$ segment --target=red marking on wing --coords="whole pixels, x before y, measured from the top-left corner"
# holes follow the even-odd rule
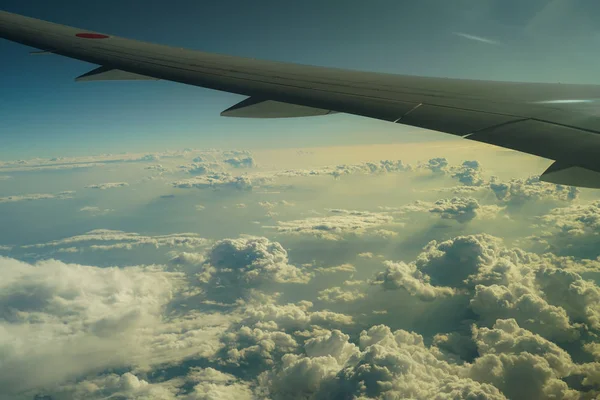
[[[109,38],[109,36],[103,34],[93,33],[77,33],[75,36],[82,38],[91,39],[102,39]]]

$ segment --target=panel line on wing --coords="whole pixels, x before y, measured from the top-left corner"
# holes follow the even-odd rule
[[[394,121],[392,122],[397,123],[401,120],[401,119],[405,117],[409,114],[417,109],[423,105],[423,103],[420,103],[402,115],[397,119]]]
[[[494,129],[508,125],[513,124],[514,124],[525,121],[530,120],[530,118],[524,118],[522,119],[521,119],[510,121],[505,122],[488,127],[473,131],[465,135],[461,135],[461,137],[467,139],[472,135],[476,134],[476,133],[490,129]]]

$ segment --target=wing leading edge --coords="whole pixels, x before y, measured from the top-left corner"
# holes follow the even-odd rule
[[[600,86],[536,83],[498,82],[422,77],[364,72],[258,60],[196,51],[137,41],[61,25],[0,11],[0,37],[56,54],[97,64],[99,68],[81,76],[79,80],[161,79],[249,96],[246,100],[222,112],[226,116],[273,118],[322,115],[337,112],[349,113],[443,132],[551,159],[558,162],[540,178],[556,183],[600,188],[600,119],[596,114],[600,93]]]

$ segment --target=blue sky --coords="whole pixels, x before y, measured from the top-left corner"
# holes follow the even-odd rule
[[[419,1],[378,0],[371,2],[344,0],[285,2],[268,0],[219,2],[178,0],[167,3],[156,0],[140,3],[109,0],[94,2],[0,0],[0,9],[65,24],[131,38],[208,51],[260,58],[355,69],[421,75],[529,81],[597,82],[597,23],[590,17],[599,7],[589,0],[566,1],[562,0],[501,1],[495,0]],[[29,48],[2,40],[0,46],[3,62],[0,66],[0,89],[9,95],[0,97],[1,159],[130,151],[155,151],[167,148],[200,147],[278,147],[430,140],[445,137],[437,134],[409,134],[415,130],[361,118],[343,115],[322,118],[275,121],[249,121],[219,117],[219,112],[241,100],[240,96],[167,82],[113,82],[75,83],[72,79],[96,66],[55,56],[28,57]]]

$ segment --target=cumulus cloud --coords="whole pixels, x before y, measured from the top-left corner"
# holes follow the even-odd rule
[[[493,176],[488,179],[484,176],[482,166],[478,160],[468,160],[459,165],[452,165],[444,158],[435,158],[419,165],[419,169],[427,169],[440,176],[448,176],[458,180],[462,185],[449,188],[434,189],[440,192],[453,192],[457,194],[480,193],[491,192],[499,203],[514,207],[520,207],[528,203],[542,202],[570,202],[578,198],[580,190],[572,186],[559,185],[540,181],[539,176],[532,176],[524,179],[520,178],[503,181],[497,177]]]
[[[421,166],[430,170],[435,173],[443,173],[447,171],[448,169],[449,164],[446,158],[432,158],[425,164]]]
[[[323,274],[346,273],[352,274],[356,272],[356,268],[351,264],[342,264],[337,266],[329,267],[320,267],[314,268],[314,271]]]
[[[382,226],[391,224],[394,218],[390,215],[385,213],[375,213],[363,211],[359,211],[338,209],[331,209],[328,216],[322,217],[313,217],[300,220],[284,221],[279,221],[275,229],[280,233],[294,235],[308,235],[330,240],[336,240],[347,234],[358,235],[362,235],[374,229]]]
[[[249,157],[234,157],[223,160],[223,162],[235,168],[251,168],[256,166],[256,163],[253,157],[247,156]]]
[[[115,374],[108,374],[81,381],[74,384],[62,385],[52,391],[52,399],[58,400],[77,399],[89,399],[124,398],[138,400],[149,399],[172,400],[213,400],[228,399],[251,400],[256,398],[249,383],[242,381],[230,374],[222,372],[210,367],[206,368],[192,367],[186,376],[159,382],[150,382],[140,378],[131,372],[127,372],[121,375]]]
[[[366,294],[362,292],[358,289],[352,290],[346,290],[340,287],[334,287],[326,289],[319,292],[317,299],[325,302],[334,303],[351,303],[366,297]]]
[[[85,188],[98,189],[103,190],[115,188],[128,187],[129,185],[128,183],[124,182],[112,182],[114,183],[93,184],[85,186]]]
[[[255,187],[265,185],[271,181],[268,177],[240,175],[242,176],[235,176],[226,172],[217,172],[200,176],[190,179],[181,180],[173,182],[172,185],[177,188],[190,189],[188,188],[203,189],[214,189],[227,188],[239,190],[251,190]]]
[[[509,203],[513,205],[520,205],[529,201],[535,201],[550,200],[566,202],[576,199],[580,191],[577,187],[558,185],[540,181],[538,176],[534,176],[526,179],[512,179],[506,182],[501,182],[494,178],[489,182],[489,187],[495,195],[500,201]]]
[[[150,172],[181,174],[180,187],[250,189],[300,177],[320,176],[341,187],[355,175],[376,175],[415,170],[420,184],[456,180],[463,193],[438,200],[430,189],[419,202],[403,203],[410,193],[392,194],[379,211],[352,211],[365,204],[346,198],[344,208],[308,214],[292,190],[281,197],[247,193],[248,212],[258,207],[292,217],[271,224],[281,243],[267,237],[245,236],[210,241],[195,233],[160,235],[98,229],[79,235],[17,247],[11,255],[26,253],[23,258],[76,257],[81,265],[47,260],[34,265],[8,259],[0,289],[0,385],[10,398],[28,399],[45,394],[55,400],[85,398],[179,399],[260,398],[282,399],[369,398],[460,399],[593,398],[600,393],[600,311],[600,290],[596,281],[600,261],[581,259],[581,255],[597,258],[595,205],[585,204],[557,209],[537,219],[536,243],[575,257],[534,253],[510,246],[517,242],[482,234],[453,237],[453,228],[470,233],[482,226],[475,219],[496,217],[523,204],[555,206],[576,200],[577,191],[531,179],[501,182],[487,177],[477,160],[452,165],[440,157],[414,168],[398,161],[346,164],[317,168],[265,171],[257,167],[241,171],[225,160],[253,158],[248,152],[186,152],[170,155],[118,156],[151,166]],[[239,200],[215,206],[210,193],[200,193],[181,209],[193,218],[206,217],[208,211],[246,207]],[[120,251],[140,248],[146,262],[164,261],[165,265],[101,268],[84,265],[94,250],[104,263],[127,256],[126,265],[136,265],[141,252]],[[408,238],[412,221],[454,220],[463,224],[432,224],[426,233],[440,239],[429,242],[420,252],[412,244],[424,245],[431,237]],[[73,211],[102,216],[104,208],[79,204]],[[397,235],[395,240],[367,240],[357,245],[360,238]],[[296,235],[338,240],[334,242],[297,240]],[[515,218],[505,221],[515,233],[524,221]],[[192,213],[197,202],[207,206],[205,213]],[[65,160],[36,164],[55,167]],[[99,219],[84,218],[86,225]],[[321,203],[310,207],[333,206]]]
[[[280,363],[282,358],[299,351],[303,342],[331,329],[339,329],[351,326],[354,322],[350,316],[325,310],[317,311],[312,311],[313,304],[307,301],[303,301],[296,304],[288,304],[282,305],[252,302],[242,308],[241,312],[244,317],[220,337],[224,346],[220,353],[220,361],[225,365],[239,366],[252,372],[254,376]],[[314,351],[320,351],[315,342]]]
[[[539,218],[541,228],[537,234],[531,236],[529,239],[538,245],[544,251],[551,251],[560,254],[572,254],[580,257],[593,258],[599,257],[597,249],[600,244],[600,237],[598,233],[600,228],[600,201],[594,201],[588,204],[580,204],[553,209],[550,213]]]
[[[198,176],[191,179],[185,179],[172,182],[173,186],[179,188],[195,188],[200,189],[213,188],[230,188],[246,190],[271,184],[279,178],[285,178],[317,176],[330,176],[337,178],[347,175],[360,174],[368,175],[407,171],[411,171],[412,167],[400,161],[380,160],[382,161],[356,164],[347,164],[309,169],[294,169],[254,172],[236,175],[223,170],[223,165],[216,163],[197,163],[181,166],[180,169]],[[251,157],[241,158],[224,159],[222,163],[238,168],[244,168],[257,167]]]
[[[378,325],[360,333],[359,346],[348,343],[349,336],[336,332],[327,332],[305,343],[305,355],[286,355],[278,369],[263,374],[260,380],[274,399],[327,398],[413,398],[417,399],[446,398],[444,394],[460,393],[466,398],[504,399],[505,397],[493,386],[461,376],[462,368],[447,362],[437,348],[425,346],[422,337],[417,334],[401,330],[393,332],[386,326]],[[319,348],[317,352],[312,351],[314,347]]]
[[[64,380],[103,368],[129,365],[133,362],[150,362],[155,357],[162,358],[160,342],[168,338],[168,326],[162,324],[162,311],[181,285],[181,276],[156,267],[101,268],[71,264],[50,260],[33,265],[7,258],[0,258],[4,277],[0,285],[0,345],[3,349],[0,364],[0,385],[4,394],[14,394],[36,388],[52,386]],[[34,374],[29,373],[40,364],[45,367]],[[178,340],[175,335],[167,339],[174,346]],[[163,339],[159,333],[163,330],[167,336]],[[187,349],[188,354],[198,349]],[[209,335],[205,335],[208,344]]]
[[[474,363],[468,375],[474,379],[492,384],[499,389],[510,399],[560,398],[565,399],[570,398],[574,399],[579,398],[578,393],[570,388],[562,379],[569,375],[573,369],[573,364],[570,356],[563,350],[554,344],[520,327],[514,319],[505,320],[499,319],[492,329],[475,327],[473,334],[480,356]]]
[[[418,270],[415,263],[407,264],[402,262],[396,263],[388,261],[384,263],[387,267],[385,271],[377,274],[372,284],[380,285],[387,290],[404,289],[414,296],[424,301],[430,301],[439,298],[450,296],[454,294],[454,289],[449,287],[437,287],[430,284],[430,277]]]
[[[207,162],[201,161],[203,162],[194,162],[189,164],[181,165],[179,166],[179,170],[186,173],[193,175],[203,175],[213,173],[218,170],[222,168],[220,164],[215,162]]]
[[[469,161],[464,161],[460,167],[456,168],[451,172],[451,176],[459,180],[459,182],[466,186],[475,186],[473,187],[482,186],[485,182],[485,181],[481,173],[481,166],[479,162],[475,160],[467,160]]]
[[[307,266],[295,267],[281,244],[259,237],[223,239],[204,251],[172,251],[170,265],[179,268],[141,267],[118,269],[72,266],[53,261],[69,272],[74,267],[92,276],[84,279],[76,274],[65,280],[64,275],[43,264],[23,268],[23,272],[36,267],[44,275],[21,274],[22,265],[6,276],[6,326],[28,322],[27,329],[39,327],[30,320],[57,321],[55,326],[81,324],[93,335],[112,340],[118,331],[120,344],[135,339],[145,352],[132,345],[131,352],[104,350],[114,358],[95,356],[82,369],[92,374],[84,379],[70,380],[81,375],[73,371],[51,378],[58,386],[35,382],[28,387],[46,387],[55,399],[107,397],[185,399],[235,396],[242,398],[413,398],[417,399],[476,398],[495,399],[578,398],[572,381],[591,388],[599,379],[595,363],[577,364],[561,344],[572,344],[585,330],[588,354],[594,354],[593,338],[598,331],[599,290],[595,282],[583,280],[578,270],[593,267],[593,262],[582,265],[570,258],[536,254],[506,247],[501,240],[488,235],[468,235],[441,242],[431,241],[412,262],[384,262],[385,270],[376,274],[370,282],[391,292],[401,290],[409,294],[405,307],[416,306],[411,297],[434,308],[446,298],[464,297],[472,313],[465,326],[472,325],[471,331],[441,332],[429,340],[415,332],[378,325],[362,327],[359,316],[331,311],[322,306],[364,309],[372,295],[360,280],[318,289],[316,305],[306,300],[280,304],[274,288],[286,292],[289,285],[308,284],[315,273],[322,275],[332,271],[355,275],[359,266],[346,264],[308,271]],[[210,300],[207,304],[228,305],[229,315],[207,315],[195,310],[203,304],[200,299]],[[94,376],[93,369],[124,366],[125,360],[144,367]],[[169,363],[179,369],[177,377],[155,378]],[[165,318],[164,309],[171,304],[187,304],[186,308],[177,308],[176,317]],[[372,313],[373,318],[390,318],[382,310]],[[181,361],[190,357],[196,361],[188,366]],[[83,297],[93,305],[83,308]],[[522,376],[527,378],[528,385],[520,385]],[[128,314],[132,309],[141,310],[134,316]],[[358,259],[372,262],[366,254]],[[109,317],[101,310],[112,310]]]
[[[207,284],[207,294],[211,299],[231,302],[246,295],[248,290],[270,284],[281,283],[307,283],[312,275],[303,269],[290,264],[287,252],[278,242],[272,242],[264,237],[244,237],[237,239],[226,239],[216,242],[213,247],[208,250],[202,270],[199,274],[199,279]]]
[[[468,222],[478,217],[495,218],[503,208],[496,206],[482,206],[475,198],[465,198],[455,197],[450,199],[442,199],[435,202],[428,212],[439,214],[443,220],[444,219],[455,220],[462,223]]]

